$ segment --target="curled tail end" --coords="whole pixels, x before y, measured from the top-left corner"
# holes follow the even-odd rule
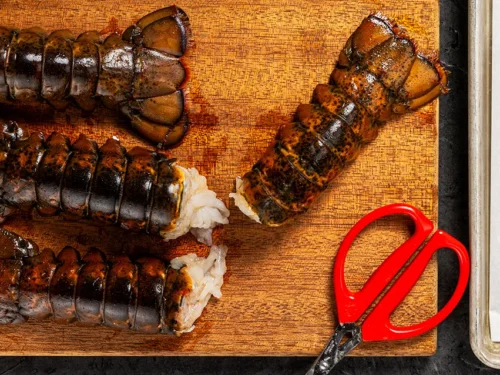
[[[415,110],[431,102],[440,95],[448,92],[448,73],[440,61],[437,53],[426,56],[418,51],[417,45],[401,26],[379,13],[366,17],[353,33],[340,53],[336,68],[332,76],[332,81],[336,81],[340,71],[344,72],[362,66],[377,77],[380,82],[394,94],[395,100],[389,105],[388,111],[399,114]]]
[[[448,72],[438,58],[433,56],[429,57],[419,54],[413,65],[409,75],[398,94],[398,98],[393,106],[393,112],[399,114],[415,110],[431,102],[441,94],[445,94],[449,91],[448,84]]]
[[[132,125],[140,134],[164,148],[172,147],[182,139],[188,129],[188,123],[185,108],[184,94],[182,88],[187,78],[186,69],[182,63],[181,58],[185,53],[191,41],[191,31],[188,17],[185,12],[176,6],[172,6],[155,11],[145,16],[134,25],[129,27],[123,34],[123,40],[134,44],[138,47],[135,62],[135,73],[132,99],[122,105],[121,110],[130,120]]]

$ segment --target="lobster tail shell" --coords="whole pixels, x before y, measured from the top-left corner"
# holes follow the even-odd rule
[[[4,324],[21,323],[25,321],[25,317],[20,314],[18,305],[19,297],[19,281],[21,273],[22,261],[18,259],[2,259],[0,262],[0,291],[3,291],[0,294],[0,324]]]
[[[67,137],[54,132],[46,141],[42,133],[25,134],[15,122],[9,122],[0,127],[0,221],[17,211],[29,213],[35,209],[42,215],[49,216],[61,214],[75,218],[91,218],[103,224],[117,224],[125,229],[159,235],[168,240],[176,238],[192,230],[200,241],[210,241],[212,228],[220,224],[227,224],[228,211],[225,206],[207,186],[205,177],[201,176],[195,168],[186,169],[178,165],[164,153],[140,147],[134,147],[128,153],[117,138],[108,139],[99,149],[95,142],[81,134],[72,145]],[[206,233],[205,238],[199,233]]]
[[[41,133],[32,133],[26,136],[16,123],[7,123],[0,134],[0,201],[1,213],[6,216],[15,211],[29,212],[35,208],[43,215],[50,216],[61,213],[76,218],[91,218],[109,224],[118,224],[127,229],[152,233],[173,229],[180,214],[179,203],[183,189],[178,186],[184,183],[184,175],[165,155],[140,147],[136,147],[127,152],[116,138],[109,139],[102,147],[98,148],[97,144],[82,134],[71,145],[68,138],[58,133],[53,133],[46,141]],[[149,225],[153,206],[155,210],[154,225]],[[173,192],[162,197],[157,196],[172,188],[176,188]],[[162,174],[160,180],[156,175]]]
[[[137,266],[126,256],[113,256],[108,272],[105,294],[106,302],[104,306],[104,325],[119,328],[129,328],[135,320],[136,310],[137,290]]]
[[[19,281],[19,310],[22,315],[29,318],[38,319],[42,319],[52,315],[52,308],[49,297],[49,286],[54,273],[57,267],[57,262],[54,254],[52,250],[46,249],[39,254],[32,257],[28,257],[24,259]]]
[[[91,323],[99,324],[103,321],[103,317],[105,290],[107,271],[106,257],[100,250],[94,249],[90,249],[82,259],[83,265],[79,272],[76,287],[75,310],[79,321]]]
[[[429,103],[443,93],[447,93],[448,73],[437,57],[428,57],[419,53],[413,40],[407,36],[405,30],[381,14],[373,14],[366,18],[350,37],[340,54],[338,62],[330,80],[334,83],[340,83],[343,71],[351,69],[356,70],[362,67],[375,76],[395,97],[390,106],[390,113],[387,113],[387,117],[379,118],[380,122],[388,119],[391,113],[401,114],[418,108]]]
[[[377,135],[380,124],[390,119],[393,114],[399,114],[414,110],[430,102],[442,93],[447,93],[447,72],[437,59],[431,59],[419,54],[414,43],[399,26],[378,14],[365,18],[348,40],[341,51],[335,68],[331,75],[329,85],[319,84],[314,91],[311,104],[301,104],[296,111],[295,122],[279,129],[275,139],[261,158],[241,180],[237,180],[236,193],[232,194],[241,210],[251,217],[269,226],[277,226],[306,211],[317,197],[346,166],[358,156],[362,145],[373,140]]]
[[[129,27],[121,37],[114,33],[103,40],[97,31],[86,32],[75,38],[69,30],[54,31],[49,35],[39,28],[34,28],[17,31],[0,27],[0,103],[18,101],[30,104],[47,102],[58,110],[64,110],[71,102],[87,112],[93,111],[100,101],[108,108],[117,110],[129,118],[132,127],[149,140],[163,147],[169,147],[179,142],[187,131],[187,119],[184,115],[184,98],[182,88],[187,76],[186,70],[181,61],[190,39],[190,30],[188,16],[177,7],[172,6],[152,13],[144,17],[135,25]]]
[[[13,233],[0,228],[0,244],[17,255],[12,258],[0,258],[0,324],[22,323],[27,319],[41,319],[50,317],[59,322],[77,321],[98,324],[116,328],[131,329],[148,333],[173,333],[177,335],[192,330],[194,322],[199,316],[211,295],[220,296],[220,288],[225,267],[224,257],[228,248],[213,246],[207,259],[198,258],[192,254],[174,259],[171,264],[155,257],[142,257],[134,261],[124,255],[111,256],[108,260],[100,250],[91,249],[82,258],[75,248],[67,246],[56,257],[50,248],[38,253],[36,245]],[[212,289],[207,285],[216,282]]]

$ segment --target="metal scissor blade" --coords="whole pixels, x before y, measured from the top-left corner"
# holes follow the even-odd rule
[[[328,375],[339,361],[343,359],[347,354],[362,342],[361,332],[361,328],[354,323],[347,323],[345,324],[340,324],[336,329],[333,335],[322,352],[316,360],[306,375]],[[352,335],[345,343],[341,344],[344,337],[349,334]]]

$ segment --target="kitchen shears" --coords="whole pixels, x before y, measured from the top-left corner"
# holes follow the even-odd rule
[[[333,283],[339,323],[331,339],[306,375],[328,375],[337,363],[363,341],[379,341],[408,339],[422,334],[437,326],[452,312],[462,297],[467,285],[470,271],[470,262],[467,250],[458,240],[442,230],[437,230],[424,246],[425,241],[434,229],[433,223],[420,211],[414,207],[406,204],[392,204],[375,210],[365,216],[348,232],[339,249],[333,269]],[[390,321],[390,316],[412,289],[422,274],[435,252],[443,248],[454,250],[458,258],[459,274],[457,286],[452,296],[445,306],[432,317],[422,323],[402,327],[393,325]],[[385,216],[404,215],[413,220],[415,230],[409,239],[395,250],[373,273],[360,291],[353,293],[347,287],[344,274],[344,268],[347,254],[356,237],[371,223]],[[377,303],[374,302],[394,278],[398,278]],[[372,305],[373,308],[362,322],[358,322]]]

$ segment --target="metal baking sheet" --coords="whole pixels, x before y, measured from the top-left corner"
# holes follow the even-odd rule
[[[489,308],[490,330],[491,338],[493,342],[500,342],[500,272],[494,272],[500,269],[500,194],[491,194],[491,192],[500,191],[500,81],[500,37],[493,37],[491,40],[491,102],[490,149],[490,211],[489,215],[490,225],[489,243],[490,247],[489,278]],[[500,35],[500,2],[492,2],[491,18],[492,16],[491,29],[492,36],[496,35]]]
[[[469,181],[470,223],[471,278],[470,287],[470,340],[473,351],[482,362],[491,367],[500,368],[500,343],[492,341],[489,311],[490,305],[490,275],[490,194],[491,190],[490,169],[492,116],[491,107],[492,73],[491,69],[492,47],[492,0],[469,0]]]

